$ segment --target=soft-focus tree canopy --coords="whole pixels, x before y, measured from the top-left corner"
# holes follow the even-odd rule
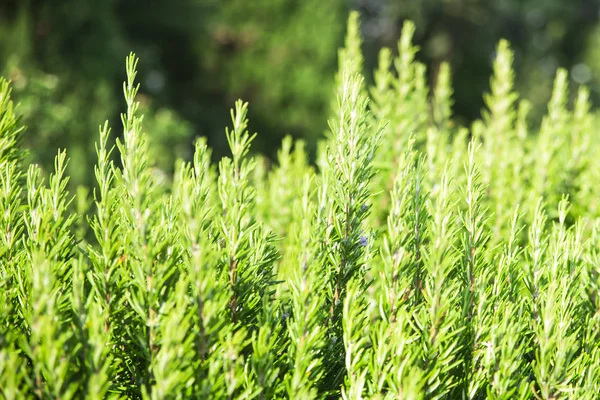
[[[379,0],[158,0],[150,2],[138,0],[5,0],[0,5],[0,73],[13,81],[15,99],[20,102],[28,130],[26,140],[32,159],[50,165],[58,147],[70,149],[70,174],[75,183],[88,183],[92,180],[93,137],[107,114],[117,123],[121,106],[121,88],[113,83],[122,81],[121,63],[131,49],[144,60],[140,73],[142,106],[153,123],[144,125],[156,142],[164,146],[156,165],[170,171],[176,156],[188,157],[194,136],[207,136],[217,158],[228,151],[223,129],[229,118],[229,109],[238,97],[251,102],[251,130],[261,132],[253,149],[272,157],[285,134],[306,138],[311,153],[325,130],[332,96],[338,49],[342,44],[349,9],[358,9],[362,15],[366,76],[369,81],[381,46],[395,47],[403,21],[411,18],[416,24],[415,42],[421,47],[417,57],[427,64],[429,82],[432,87],[441,61],[450,61],[456,88],[455,109],[457,120],[466,125],[479,115],[484,102],[479,94],[487,90],[497,39],[508,38],[515,50],[516,89],[535,106],[532,119],[541,114],[550,95],[551,81],[558,66],[567,68],[574,83],[591,86],[592,97],[598,97],[600,69],[599,3],[594,0],[421,0],[417,1]]]

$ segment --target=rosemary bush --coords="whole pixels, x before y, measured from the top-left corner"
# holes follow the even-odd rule
[[[372,88],[363,81],[358,16],[352,13],[340,63],[328,135],[321,144],[316,167],[309,165],[303,142],[285,138],[276,165],[268,169],[263,159],[249,153],[254,135],[248,130],[247,103],[236,102],[226,134],[232,155],[213,165],[205,139],[197,140],[192,161],[178,161],[172,179],[156,168],[136,98],[136,56],[127,57],[122,137],[113,145],[108,122],[100,127],[92,202],[87,213],[85,193],[67,194],[67,152],[59,150],[53,171],[47,178],[37,165],[26,167],[20,144],[24,131],[10,97],[10,83],[0,80],[0,397],[7,399],[135,398],[152,399],[190,398],[499,399],[597,399],[600,392],[600,156],[586,87],[580,88],[570,109],[566,71],[558,70],[547,114],[538,130],[527,125],[529,103],[513,91],[512,53],[508,42],[500,41],[483,117],[470,127],[456,126],[452,120],[451,71],[443,64],[433,90],[428,87],[425,67],[414,58],[419,49],[412,45],[413,24],[405,23],[395,59],[389,49],[382,49]]]

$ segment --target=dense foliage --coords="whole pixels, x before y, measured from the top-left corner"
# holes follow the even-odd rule
[[[51,168],[56,148],[68,147],[72,162],[67,167],[71,186],[93,184],[94,132],[99,120],[109,119],[114,126],[113,135],[122,136],[118,121],[122,100],[117,82],[122,79],[122,60],[132,49],[145,61],[138,75],[143,87],[138,99],[146,119],[157,118],[158,124],[148,124],[148,134],[153,141],[167,141],[174,145],[163,148],[161,155],[168,162],[167,171],[171,174],[175,157],[186,157],[193,149],[193,137],[206,136],[216,159],[228,153],[228,144],[222,134],[223,126],[229,122],[228,109],[238,97],[253,103],[250,113],[254,126],[260,128],[261,136],[254,141],[253,149],[274,158],[278,145],[285,134],[304,137],[312,150],[325,128],[336,63],[336,49],[342,44],[347,12],[344,0],[303,0],[300,5],[296,0],[156,0],[151,2],[107,0],[9,0],[0,3],[0,74],[12,80],[13,98],[20,104],[25,124],[36,132],[35,139],[25,138],[25,146],[31,149],[29,159],[45,168]]]
[[[156,166],[161,152],[146,133],[156,121],[143,119],[137,99],[137,57],[127,57],[122,136],[113,147],[109,122],[101,126],[96,143],[95,185],[89,201],[84,190],[73,196],[67,192],[67,154],[63,149],[56,154],[54,171],[46,180],[37,164],[26,167],[21,142],[25,134],[6,80],[0,84],[0,395],[7,399],[42,398],[241,398],[560,399],[595,399],[600,391],[600,191],[600,156],[586,87],[579,87],[574,105],[569,107],[567,72],[558,70],[547,114],[538,129],[526,123],[530,104],[514,91],[513,53],[506,41],[500,41],[483,117],[467,129],[452,121],[451,69],[444,63],[434,88],[428,88],[425,66],[415,60],[414,24],[404,24],[396,58],[388,48],[381,51],[373,86],[364,83],[358,16],[353,12],[340,58],[328,137],[320,144],[316,168],[308,164],[304,142],[284,139],[275,167],[248,153],[255,136],[248,131],[247,104],[237,101],[225,136],[232,154],[213,166],[205,138],[196,143],[192,162],[179,161],[171,178]]]
[[[416,21],[415,41],[422,49],[418,57],[428,68],[430,81],[435,84],[442,61],[452,65],[454,83],[461,89],[454,94],[453,120],[467,125],[477,118],[483,105],[481,94],[487,88],[497,39],[508,38],[515,55],[515,88],[531,102],[530,123],[538,124],[551,91],[553,75],[560,64],[570,71],[569,81],[589,86],[591,100],[598,100],[600,92],[600,29],[598,25],[600,2],[593,0],[404,0],[155,0],[0,0],[0,75],[12,80],[13,100],[19,104],[24,123],[36,135],[26,135],[23,145],[30,150],[27,162],[39,163],[44,170],[51,170],[57,148],[68,148],[71,161],[66,167],[71,192],[79,185],[93,186],[94,145],[96,125],[107,118],[113,125],[113,137],[122,137],[118,114],[123,106],[118,82],[122,79],[122,60],[132,50],[143,60],[138,76],[142,88],[137,98],[145,118],[158,120],[145,126],[151,144],[167,143],[160,153],[163,170],[172,175],[175,157],[190,159],[195,137],[206,136],[215,162],[230,151],[222,131],[229,122],[229,107],[240,97],[252,104],[247,114],[259,136],[253,141],[252,152],[264,154],[274,161],[279,144],[286,134],[305,140],[310,160],[315,160],[317,142],[326,129],[338,48],[343,44],[345,21],[349,8],[361,11],[367,83],[372,84],[371,70],[376,68],[378,51],[383,45],[394,49],[404,20]]]

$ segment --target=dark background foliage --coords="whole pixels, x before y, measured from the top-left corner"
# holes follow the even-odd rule
[[[501,37],[510,40],[516,52],[517,89],[534,104],[533,119],[543,111],[557,66],[569,68],[572,83],[590,85],[593,97],[598,97],[600,70],[600,29],[598,25],[600,1],[594,0],[153,0],[1,0],[0,5],[0,73],[13,81],[13,90],[28,129],[27,142],[33,160],[49,166],[58,148],[69,147],[71,161],[69,173],[76,184],[91,182],[97,127],[108,117],[117,133],[123,103],[120,83],[124,78],[124,59],[131,50],[140,56],[141,103],[146,113],[145,127],[152,139],[154,159],[159,167],[170,172],[176,156],[189,157],[194,136],[207,136],[217,158],[226,153],[225,127],[229,122],[229,109],[238,97],[250,102],[250,128],[260,133],[253,149],[272,157],[285,133],[306,138],[311,151],[325,129],[337,60],[337,49],[343,42],[345,23],[349,9],[361,10],[367,72],[375,67],[378,51],[383,45],[395,49],[403,21],[409,18],[417,23],[416,41],[422,49],[418,57],[429,65],[429,80],[433,83],[439,62],[449,60],[453,68],[457,122],[467,124],[479,115],[483,103],[481,94],[487,90],[496,43]]]

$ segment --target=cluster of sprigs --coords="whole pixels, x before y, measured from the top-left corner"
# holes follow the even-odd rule
[[[155,399],[185,398],[508,399],[596,399],[600,390],[600,202],[600,157],[586,88],[580,88],[570,110],[567,73],[559,69],[547,115],[536,132],[527,125],[528,101],[520,99],[513,86],[512,53],[507,42],[500,41],[483,117],[468,128],[456,126],[452,119],[451,71],[446,63],[439,68],[435,87],[429,91],[425,66],[416,61],[418,50],[412,43],[415,26],[406,22],[396,53],[382,49],[372,88],[363,83],[358,16],[352,13],[340,64],[328,136],[321,144],[316,167],[309,165],[303,142],[285,138],[274,167],[251,155],[246,103],[236,102],[226,134],[232,155],[213,167],[205,139],[197,140],[192,161],[178,161],[173,178],[166,181],[153,164],[136,99],[136,56],[127,57],[123,134],[113,146],[108,122],[101,127],[97,147],[96,181],[91,200],[67,193],[66,152],[60,150],[48,179],[37,165],[26,168],[19,143],[23,133],[5,80],[0,83],[0,397],[8,399],[134,398]]]

